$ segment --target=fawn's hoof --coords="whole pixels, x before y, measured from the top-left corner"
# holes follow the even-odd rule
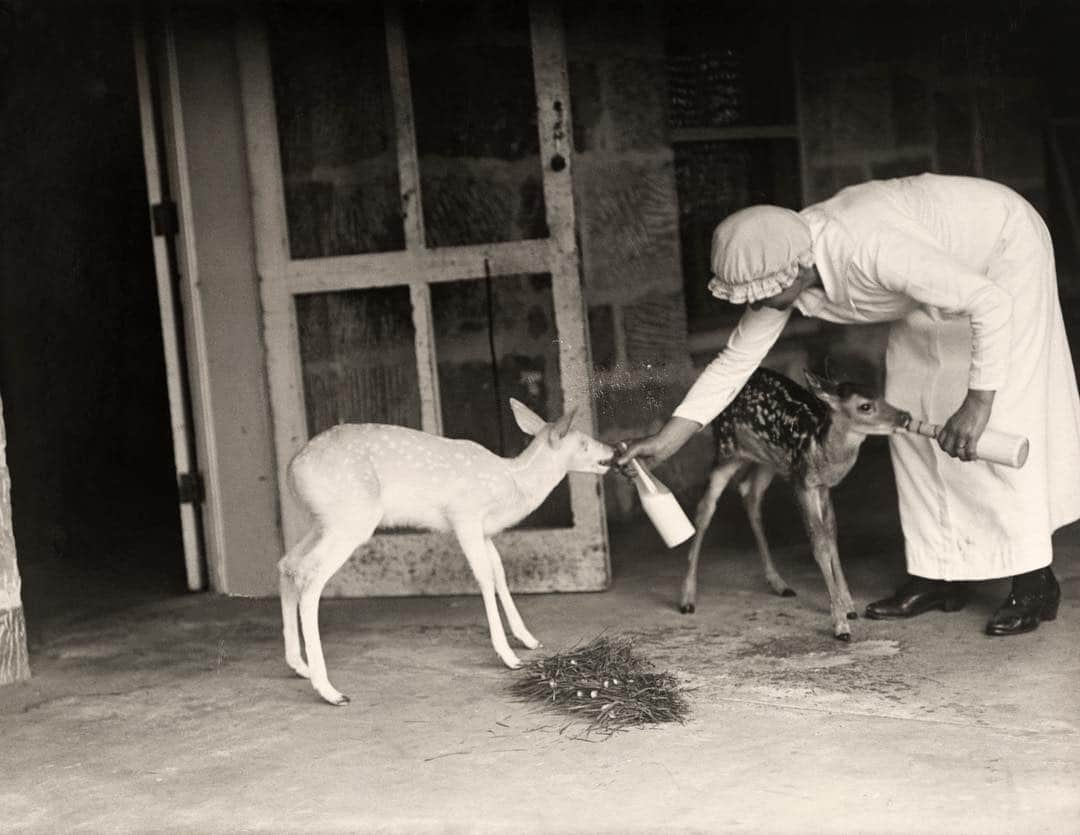
[[[797,597],[796,593],[793,589],[789,588],[785,588],[780,592],[780,596],[785,597]]]
[[[850,642],[851,638],[850,633],[843,633],[835,634],[835,639],[846,642]]]
[[[679,610],[683,614],[691,614],[695,613],[695,605],[692,603],[686,603],[681,605]]]
[[[860,617],[856,611],[849,611],[846,616],[848,620],[856,620]]]
[[[333,706],[347,706],[350,702],[349,697],[336,691],[325,692],[319,691],[319,695],[326,701]]]

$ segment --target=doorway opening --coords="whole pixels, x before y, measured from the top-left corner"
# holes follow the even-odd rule
[[[0,54],[0,193],[0,386],[7,432],[7,459],[12,481],[13,520],[31,650],[65,622],[184,592],[185,580],[166,384],[147,204],[129,11],[124,5],[6,4]]]

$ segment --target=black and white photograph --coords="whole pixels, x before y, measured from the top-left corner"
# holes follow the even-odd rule
[[[1080,0],[0,0],[0,833],[220,833],[942,835],[1080,834]]]

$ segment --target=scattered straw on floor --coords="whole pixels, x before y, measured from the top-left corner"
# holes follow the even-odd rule
[[[665,672],[655,672],[649,662],[635,653],[632,639],[600,636],[584,646],[528,663],[521,670],[511,686],[511,693],[523,700],[538,703],[587,723],[585,734],[598,733],[609,735],[617,731],[656,723],[684,721],[690,710],[674,676]]]

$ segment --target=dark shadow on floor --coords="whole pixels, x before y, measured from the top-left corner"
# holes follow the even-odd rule
[[[112,517],[84,523],[71,532],[64,552],[43,549],[19,555],[22,580],[22,595],[31,653],[75,624],[107,614],[118,613],[141,604],[164,600],[186,593],[186,580],[177,506],[174,499],[167,495],[131,497],[126,508],[113,507]]]

